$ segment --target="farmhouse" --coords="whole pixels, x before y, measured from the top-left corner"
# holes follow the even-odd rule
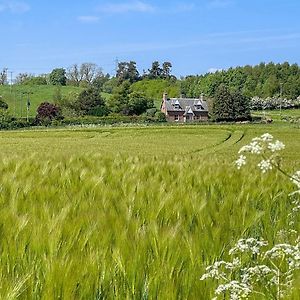
[[[182,123],[193,122],[208,121],[208,106],[202,95],[199,99],[185,98],[168,98],[168,94],[164,93],[163,98],[161,106],[161,110],[166,116],[167,121],[174,122],[180,122]]]

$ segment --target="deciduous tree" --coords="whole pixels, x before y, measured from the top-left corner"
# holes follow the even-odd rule
[[[144,93],[138,92],[132,92],[129,94],[128,101],[128,114],[131,115],[139,115],[147,111],[147,109],[152,108],[154,107],[154,103],[152,99],[148,99]]]
[[[139,80],[140,78],[140,76],[136,66],[136,62],[132,61],[128,62],[120,62],[118,65],[116,76],[118,79],[119,83],[121,83],[128,80],[131,83],[133,83]]]
[[[66,70],[63,68],[55,68],[50,74],[50,83],[53,85],[58,85],[65,86],[66,84],[66,79],[67,81],[66,74]]]
[[[7,79],[7,74],[8,70],[7,68],[3,68],[1,72],[0,73],[0,85],[4,85],[7,84],[8,80]]]
[[[57,105],[48,102],[44,102],[40,104],[37,110],[37,114],[36,118],[38,121],[39,122],[43,124],[47,124],[53,120],[61,119],[62,118],[60,106],[59,108]]]
[[[97,89],[93,88],[89,88],[89,89],[83,91],[79,94],[77,99],[74,103],[73,105],[75,109],[79,114],[84,115],[96,115],[94,114],[101,115],[105,115],[108,111],[106,107],[105,102],[101,96],[101,94]]]

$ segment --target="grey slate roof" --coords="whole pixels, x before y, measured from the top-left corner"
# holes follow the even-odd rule
[[[201,99],[183,98],[172,98],[166,100],[166,110],[170,112],[180,112],[184,111],[186,115],[187,114],[192,112],[191,111],[194,113],[201,112],[208,112],[208,106],[206,101]]]

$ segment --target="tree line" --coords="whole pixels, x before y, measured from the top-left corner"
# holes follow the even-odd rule
[[[63,85],[80,86],[84,88],[94,86],[108,93],[112,93],[112,91],[125,81],[129,81],[130,84],[145,80],[166,80],[178,83],[180,87],[180,93],[189,97],[198,97],[202,93],[209,97],[213,97],[218,87],[222,84],[226,85],[230,90],[234,91],[238,90],[244,95],[250,97],[258,97],[263,98],[280,96],[291,99],[296,99],[300,94],[300,67],[296,64],[290,64],[287,62],[281,64],[267,63],[261,63],[255,66],[248,66],[232,68],[202,75],[190,75],[177,79],[172,73],[172,63],[154,61],[149,69],[140,72],[135,61],[118,62],[115,76],[103,72],[103,69],[94,63],[90,63],[74,64],[67,69],[61,68],[56,68],[49,74],[44,74],[36,76],[29,73],[19,73],[15,80],[15,84],[42,85]],[[0,72],[0,85],[8,84],[7,75],[7,69],[3,68]]]
[[[210,97],[214,96],[219,86],[222,84],[226,85],[231,91],[239,91],[244,95],[250,97],[254,97],[256,96],[262,98],[281,96],[291,99],[296,99],[300,94],[300,67],[296,64],[290,64],[286,62],[282,64],[275,64],[271,62],[267,64],[261,62],[259,65],[253,66],[248,65],[243,67],[230,68],[227,70],[218,71],[214,73],[208,73],[204,75],[193,75],[184,77],[181,81],[181,92],[190,97],[197,97],[202,93]]]
[[[286,62],[282,64],[264,63],[254,66],[237,67],[202,75],[194,75],[178,78],[172,74],[172,63],[154,61],[150,68],[140,73],[135,61],[119,62],[114,76],[103,72],[103,69],[94,63],[74,64],[68,68],[55,68],[50,73],[37,76],[27,73],[18,74],[15,81],[16,85],[51,85],[58,86],[53,98],[55,104],[65,116],[85,116],[89,115],[100,116],[105,116],[109,114],[116,114],[128,116],[139,115],[150,112],[154,117],[155,113],[160,119],[159,112],[155,107],[154,101],[161,98],[162,92],[167,91],[174,97],[182,95],[189,97],[197,98],[202,94],[213,99],[214,104],[211,113],[217,120],[239,120],[248,119],[250,115],[250,109],[253,105],[249,98],[258,97],[262,99],[269,97],[284,97],[290,99],[296,99],[300,94],[300,67],[296,64],[290,64]],[[72,93],[67,96],[62,97],[59,87],[67,85],[81,87],[81,91]],[[7,69],[4,68],[0,73],[0,85],[8,84]]]

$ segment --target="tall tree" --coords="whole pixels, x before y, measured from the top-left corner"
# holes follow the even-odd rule
[[[131,83],[133,83],[139,80],[141,78],[137,69],[136,62],[132,61],[129,62],[120,62],[118,65],[117,73],[116,76],[118,79],[119,83],[121,83],[128,80]]]
[[[7,84],[8,80],[7,81],[8,77],[8,70],[7,68],[3,68],[1,72],[0,73],[0,85],[4,85]]]
[[[213,112],[214,118],[218,121],[237,121],[246,120],[250,119],[250,98],[244,95],[239,91],[231,92],[227,85],[221,84],[217,90],[214,99],[213,108]]]
[[[158,61],[154,61],[152,64],[151,69],[148,70],[149,72],[148,76],[150,80],[151,79],[156,79],[160,78],[163,72],[162,68],[160,67],[160,63]]]
[[[164,62],[162,66],[162,78],[167,79],[171,77],[171,74],[172,66],[171,62]]]
[[[53,70],[50,74],[50,83],[53,85],[58,85],[65,86],[66,84],[66,79],[67,81],[66,74],[66,70],[63,68],[55,68],[57,69],[53,69]]]
[[[234,100],[230,91],[226,85],[222,84],[223,85],[220,85],[216,92],[214,99],[213,108],[213,114],[214,118],[218,121],[227,121],[234,120],[235,118],[234,104]]]
[[[131,93],[130,86],[131,86],[129,81],[124,81],[115,91],[113,95],[107,100],[107,104],[110,110],[115,113],[121,113],[127,115],[129,114],[128,101],[129,103],[129,97],[130,91]]]
[[[274,96],[275,94],[279,94],[280,90],[280,85],[279,81],[276,76],[276,75],[273,75],[273,74],[268,77],[263,86],[263,92],[265,97]],[[271,69],[272,71],[274,70],[272,69]]]
[[[96,77],[99,74],[103,74],[102,69],[97,66],[96,64],[92,63],[83,63],[80,68],[80,75],[83,82],[84,80],[87,84],[91,85],[93,81]]]
[[[73,64],[72,66],[68,68],[67,73],[66,75],[69,83],[68,84],[76,86],[80,86],[79,85],[82,80],[82,77],[80,71],[80,66],[79,68],[78,64]]]
[[[34,77],[34,76],[28,73],[20,73],[16,76],[15,80],[15,84],[23,84],[27,81]]]
[[[100,91],[103,91],[103,88],[106,83],[110,80],[110,76],[107,72],[107,74],[105,74],[101,72],[102,73],[98,73],[94,79],[93,78],[92,86]]]
[[[238,91],[236,91],[232,93],[233,104],[234,108],[234,120],[238,120],[240,121],[244,120],[248,120],[251,118],[250,105],[250,98],[244,95],[240,92]]]
[[[89,89],[83,91],[79,94],[77,99],[74,103],[73,106],[78,113],[82,115],[102,115],[106,114],[107,110],[106,107],[105,102],[101,96],[101,94],[97,89],[93,88],[89,88]]]
[[[87,62],[88,63],[82,63],[81,65],[75,64],[68,68],[67,72],[67,76],[68,84],[76,86],[82,85],[91,86],[95,79],[100,77],[104,77],[105,76],[103,73],[102,69],[96,64]]]

